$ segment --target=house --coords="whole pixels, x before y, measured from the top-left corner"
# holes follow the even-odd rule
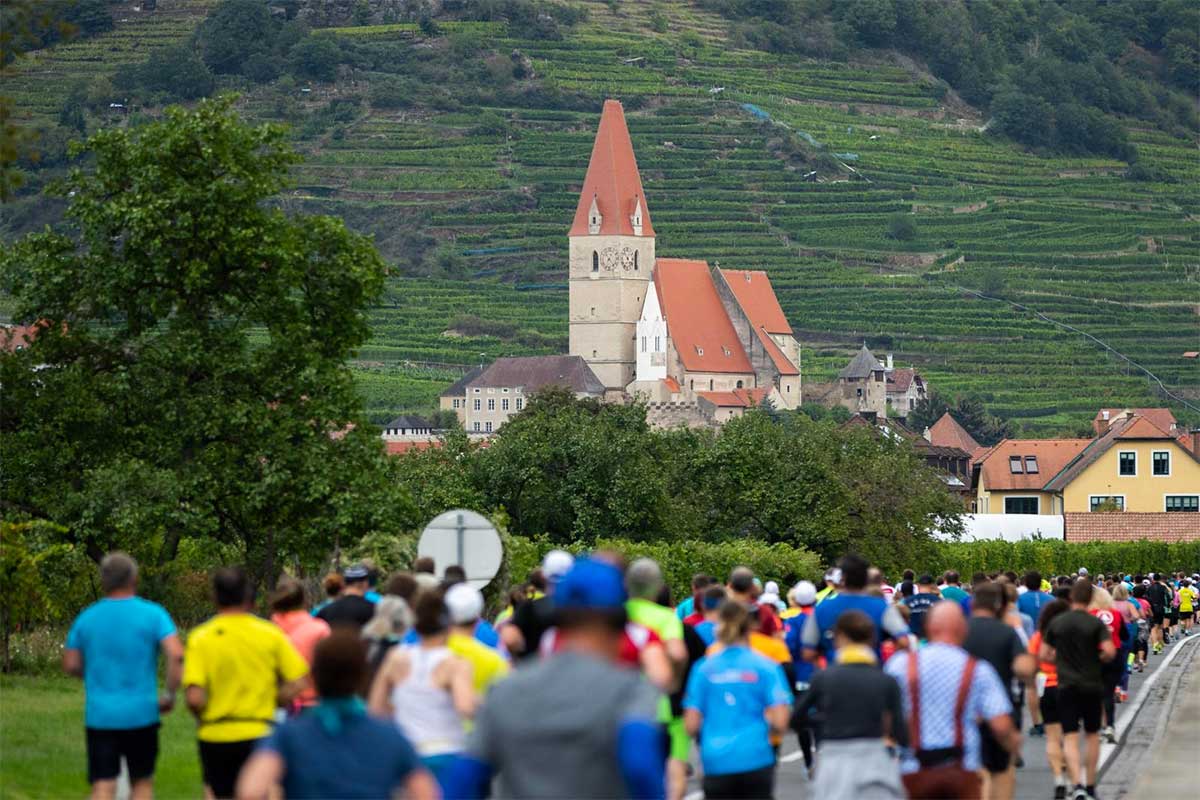
[[[889,414],[902,419],[907,418],[910,412],[914,410],[918,402],[926,399],[928,395],[924,378],[913,368],[892,368],[892,357],[889,353],[886,358],[886,366],[889,371],[886,377],[886,401]]]
[[[569,353],[585,360],[605,388],[605,399],[619,402],[636,395],[651,403],[699,404],[699,393],[760,389],[777,396],[780,407],[795,408],[800,402],[799,348],[765,271],[721,270],[702,260],[655,257],[656,237],[621,103],[610,99],[605,103],[569,234]]]
[[[779,402],[777,393],[772,396],[767,388],[750,389],[738,388],[731,391],[700,391],[696,393],[699,409],[705,417],[719,424],[743,415],[747,410],[761,406],[768,398],[772,403]]]
[[[1088,446],[1090,439],[1005,439],[978,457],[975,462],[976,512],[986,514],[1062,514],[1061,499],[1046,488],[1046,483]]]
[[[532,394],[551,386],[559,386],[573,391],[577,397],[605,398],[605,386],[585,361],[577,356],[552,355],[546,356],[500,358],[471,378],[466,376],[451,387],[462,394],[448,399],[459,401],[457,405],[451,404],[467,432],[488,434],[497,430],[514,415],[521,411]],[[443,402],[448,398],[443,392]]]
[[[382,437],[386,441],[415,441],[432,440],[434,433],[432,423],[421,417],[413,415],[403,415],[395,418],[387,423],[384,427]]]
[[[452,410],[458,415],[460,422],[464,420],[466,401],[465,397],[467,385],[484,371],[483,365],[471,369],[441,393],[439,397],[439,409],[444,410]]]
[[[970,433],[958,423],[950,413],[946,412],[931,426],[924,431],[924,438],[933,445],[941,446],[956,447],[973,455],[983,449]]]
[[[1008,513],[1067,514],[1069,531],[1071,515],[1115,510],[1139,514],[1200,513],[1200,432],[1192,433],[1192,448],[1176,434],[1163,430],[1149,417],[1131,413],[1109,421],[1104,432],[1092,439],[1054,440],[1005,440],[977,459],[977,500],[980,513]],[[1165,420],[1159,413],[1154,418]]]
[[[1162,430],[1168,433],[1176,432],[1179,428],[1178,422],[1171,411],[1166,408],[1143,408],[1129,409],[1101,408],[1093,419],[1092,425],[1096,435],[1100,436],[1115,422],[1127,417],[1135,415],[1145,418]]]
[[[840,403],[854,413],[871,412],[879,416],[887,416],[887,367],[877,359],[864,343],[862,347],[846,367],[839,371],[837,381],[841,389]]]
[[[894,419],[879,417],[871,412],[855,414],[841,428],[866,427],[890,438],[908,441],[927,466],[935,472],[950,491],[959,496],[965,508],[971,510],[974,504],[971,459],[971,454],[962,448],[946,445],[937,445],[918,435]]]

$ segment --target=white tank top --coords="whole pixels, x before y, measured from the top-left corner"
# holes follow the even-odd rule
[[[464,748],[465,734],[463,723],[455,708],[450,691],[434,684],[433,675],[438,665],[452,654],[447,647],[424,648],[418,645],[407,645],[402,648],[409,660],[410,668],[406,679],[392,688],[390,699],[395,721],[421,757],[461,752]]]

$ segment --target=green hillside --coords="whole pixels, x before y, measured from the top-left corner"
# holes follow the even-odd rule
[[[500,23],[370,25],[333,31],[347,57],[335,81],[280,80],[262,85],[222,77],[220,85],[242,89],[244,114],[292,122],[305,159],[285,207],[341,215],[356,229],[371,232],[397,272],[375,317],[375,339],[360,355],[363,390],[373,417],[427,407],[462,365],[502,355],[566,350],[566,236],[603,98],[624,101],[662,256],[702,257],[723,267],[767,269],[801,343],[805,381],[828,380],[864,340],[919,368],[939,391],[980,393],[994,413],[1015,418],[1031,434],[1075,429],[1103,406],[1170,404],[1181,417],[1188,409],[1161,396],[1152,380],[1081,334],[1042,321],[1034,311],[1087,332],[1154,373],[1168,389],[1200,406],[1200,363],[1180,357],[1200,344],[1200,244],[1197,143],[1131,119],[1124,120],[1149,180],[1130,180],[1125,163],[1108,158],[1037,155],[980,130],[986,119],[908,59],[866,53],[846,64],[738,48],[728,37],[728,22],[687,2],[586,2],[587,20],[560,28],[562,39],[526,38],[529,30]],[[159,0],[160,12],[138,16],[95,38],[44,51],[6,79],[7,90],[38,119],[58,114],[57,97],[80,72],[111,68],[129,52],[183,38],[205,0]],[[417,102],[390,109],[378,89],[395,77],[422,83]],[[438,61],[464,63],[458,82],[425,81]],[[896,214],[915,223],[913,238],[888,238]],[[38,205],[29,199],[15,211],[23,220],[36,218]],[[966,286],[1019,304],[979,299]]]

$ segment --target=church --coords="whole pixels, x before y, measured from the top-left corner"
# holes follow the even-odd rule
[[[605,104],[569,236],[569,350],[584,360],[604,386],[604,398],[616,402],[637,396],[651,404],[676,404],[699,407],[710,420],[723,421],[768,398],[776,408],[795,409],[801,402],[800,349],[765,271],[725,270],[701,260],[655,257],[655,233],[621,104],[611,98]]]

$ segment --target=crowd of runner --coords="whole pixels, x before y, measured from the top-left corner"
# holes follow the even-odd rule
[[[137,566],[126,554],[112,553],[99,565],[103,599],[80,613],[65,641],[64,668],[84,679],[88,779],[96,798],[113,797],[124,761],[134,798],[152,797],[160,715],[173,710],[179,690],[195,724],[205,794],[218,798],[487,798],[682,798],[694,770],[707,798],[771,798],[782,743],[793,735],[804,758],[812,798],[1013,798],[1023,735],[1043,737],[1054,780],[1045,797],[1095,799],[1101,737],[1114,742],[1117,705],[1126,699],[1129,678],[1174,639],[1193,634],[1200,576],[1181,573],[1043,576],[1036,572],[935,576],[907,571],[896,585],[858,556],[847,555],[816,584],[802,580],[788,591],[740,566],[726,576],[695,575],[689,596],[674,605],[658,563],[601,551],[579,559],[554,550],[489,622],[483,596],[454,565],[438,574],[428,558],[383,582],[371,564],[357,564],[324,579],[322,600],[311,608],[304,583],[284,576],[269,596],[270,619],[258,617],[252,584],[239,567],[218,569],[211,578],[216,615],[181,638],[165,609],[137,596]],[[159,654],[167,664],[160,692]]]

